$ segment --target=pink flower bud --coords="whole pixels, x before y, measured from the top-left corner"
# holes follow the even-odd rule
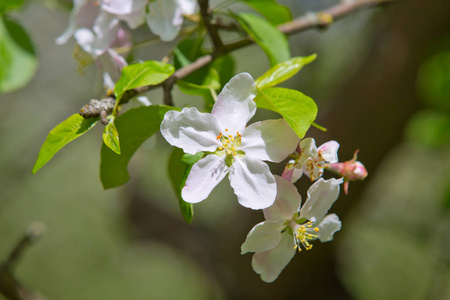
[[[368,173],[364,165],[360,161],[356,161],[359,150],[356,150],[352,159],[341,163],[329,163],[324,166],[327,170],[331,171],[344,177],[344,188],[345,194],[348,194],[348,182],[351,181],[362,180],[367,177]]]

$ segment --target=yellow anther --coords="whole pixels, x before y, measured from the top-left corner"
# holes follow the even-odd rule
[[[219,147],[219,150],[223,150],[223,147]]]
[[[232,136],[232,135],[228,135],[228,136],[231,140]]]
[[[234,151],[237,149],[234,147],[232,147],[231,150]]]
[[[227,150],[227,154],[230,155],[233,153],[229,150]]]
[[[315,232],[319,232],[320,229],[317,227],[315,228],[314,229]]]

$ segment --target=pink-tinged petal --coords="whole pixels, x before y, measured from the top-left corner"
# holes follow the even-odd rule
[[[273,162],[279,162],[286,158],[290,154],[294,152],[298,144],[300,139],[284,119],[280,119],[276,120],[268,120],[254,123],[246,128],[242,135],[242,139],[241,150],[250,157]]]
[[[269,250],[275,248],[280,243],[282,234],[281,235],[281,230],[284,228],[283,221],[266,221],[258,224],[249,232],[245,241],[241,247],[241,254],[244,254],[248,252],[261,252]]]
[[[239,203],[245,207],[253,209],[263,209],[269,207],[274,203],[276,195],[276,182],[274,177],[271,173],[267,164],[259,160],[244,156],[236,159],[231,168],[230,174],[229,176],[231,185],[238,198]]]
[[[255,82],[249,73],[241,73],[234,76],[224,87],[219,95],[211,113],[217,118],[219,124],[222,128],[222,132],[226,128],[232,136],[235,136],[237,132],[243,133],[247,123],[252,118],[256,111],[256,105],[253,100],[256,94]]]
[[[334,163],[338,161],[338,157],[337,152],[339,148],[340,144],[335,141],[330,141],[321,145],[318,149],[325,161],[329,162],[330,163]]]
[[[277,192],[276,199],[273,205],[263,210],[266,220],[291,220],[294,214],[298,213],[301,203],[301,197],[297,190],[295,186],[284,178],[276,175],[275,176],[277,187]]]
[[[260,274],[262,280],[269,283],[274,281],[294,256],[296,251],[294,247],[294,241],[292,236],[287,232],[282,234],[281,241],[277,247],[267,251],[255,253],[252,260],[252,267],[256,273]]]
[[[299,146],[302,151],[298,163],[299,166],[303,166],[303,165],[309,157],[310,158],[315,157],[317,153],[317,149],[314,138],[305,138],[300,142],[300,146]]]
[[[321,178],[313,184],[307,191],[308,196],[306,201],[300,211],[300,217],[313,221],[321,220],[326,214],[333,204],[337,199],[339,195],[339,186],[343,181],[343,179],[334,179],[334,178],[327,180]]]
[[[194,164],[189,174],[184,187],[182,190],[182,197],[186,202],[193,203],[197,203],[207,198],[211,192],[222,180],[229,171],[229,169],[226,165],[223,157],[218,156],[214,154],[211,154],[200,160]]]
[[[201,151],[215,151],[218,147],[222,145],[217,139],[219,133],[216,119],[211,114],[205,113],[201,113],[195,108],[185,108],[180,112],[178,112],[173,110],[166,113],[161,124],[161,132],[165,139],[173,146],[183,149],[185,153],[194,154]]]
[[[300,167],[296,167],[293,172],[291,182],[295,183],[297,181],[301,178],[304,172],[304,170],[303,166],[298,166]]]
[[[327,242],[333,240],[333,236],[335,232],[339,231],[341,228],[341,222],[336,214],[331,214],[329,215],[328,215],[318,223],[314,224],[316,225],[314,226],[319,228],[319,232],[317,233],[318,237],[321,242]]]

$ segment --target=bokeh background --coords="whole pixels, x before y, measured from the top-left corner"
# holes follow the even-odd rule
[[[251,268],[251,254],[240,255],[240,247],[250,229],[263,219],[262,213],[239,206],[226,180],[205,201],[194,206],[195,214],[192,224],[186,224],[179,213],[177,201],[167,176],[167,162],[171,149],[160,135],[153,137],[138,150],[129,165],[132,180],[122,187],[104,191],[99,180],[99,165],[102,129],[100,125],[66,147],[34,176],[31,171],[41,145],[52,128],[78,110],[92,98],[101,96],[99,76],[94,68],[88,68],[82,76],[76,72],[77,64],[72,57],[74,41],[58,47],[53,41],[67,25],[68,13],[53,6],[54,1],[31,1],[14,15],[31,35],[40,61],[37,73],[25,88],[0,96],[0,261],[5,258],[31,223],[38,221],[46,225],[45,235],[29,249],[16,268],[15,274],[24,285],[50,299],[301,299],[450,299],[450,2],[446,0],[405,0],[380,7],[360,10],[322,30],[311,30],[290,37],[292,56],[302,56],[318,53],[317,59],[284,85],[299,90],[313,98],[319,106],[318,123],[329,129],[326,133],[313,128],[307,133],[320,144],[331,139],[340,141],[339,157],[341,161],[351,159],[354,150],[360,149],[359,158],[368,169],[369,176],[365,181],[351,183],[349,196],[342,194],[331,210],[340,216],[344,226],[331,243],[316,243],[312,251],[298,253],[275,282],[264,284]],[[270,67],[264,52],[254,45],[233,53],[237,66],[236,72],[246,71],[257,77]],[[327,0],[278,1],[291,7],[294,17],[326,8],[338,2]],[[136,57],[159,60],[169,52],[172,44],[139,49]],[[173,99],[177,105],[202,103],[201,99],[176,92]],[[161,90],[147,94],[153,103],[161,103]],[[304,178],[297,184],[304,199],[309,182]],[[138,41],[151,33],[145,27],[134,34]],[[273,171],[280,174],[281,168],[274,165]]]

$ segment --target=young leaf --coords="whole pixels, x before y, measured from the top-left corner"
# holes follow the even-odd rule
[[[172,65],[156,61],[145,61],[145,62],[134,64],[127,66],[122,69],[121,76],[115,86],[114,90],[117,100],[119,100],[127,90],[143,86],[151,85],[155,85],[161,83],[169,77],[174,73],[175,69]]]
[[[51,130],[47,136],[46,140],[41,148],[37,159],[32,171],[32,174],[34,174],[49,161],[50,161],[53,156],[68,143],[72,141],[82,135],[94,126],[99,119],[100,118],[95,118],[85,119],[78,114],[74,114]]]
[[[290,57],[290,53],[288,41],[284,34],[279,31],[274,25],[260,17],[249,13],[241,13],[236,17],[242,27],[259,46],[265,51],[268,56],[272,66],[278,63],[288,60]]]
[[[38,61],[36,57],[32,43],[25,30],[17,23],[7,18],[3,19],[0,14],[0,93],[10,92],[23,86],[31,80],[37,69]]]
[[[176,147],[172,152],[169,159],[168,170],[169,176],[174,190],[178,198],[181,213],[186,222],[191,223],[193,216],[193,205],[184,201],[181,196],[181,191],[185,184],[187,178],[192,167],[194,163],[201,159],[204,153],[200,152],[194,155],[184,154],[182,150]]]
[[[317,107],[314,101],[309,97],[298,91],[285,88],[269,88],[262,91],[260,89],[255,99],[255,101],[258,107],[271,110],[281,114],[284,118],[297,134],[302,139],[317,116]]]
[[[292,15],[290,9],[286,6],[278,4],[275,0],[240,0],[253,8],[268,19],[276,25],[288,22],[292,20]]]
[[[280,83],[285,81],[293,76],[298,72],[306,65],[314,61],[317,56],[318,55],[314,54],[306,57],[295,57],[291,59],[278,64],[274,66],[261,76],[256,79],[256,85],[259,89],[263,89],[277,85]]]
[[[166,106],[154,106],[142,107],[131,109],[115,119],[115,126],[120,137],[121,149],[121,155],[119,155],[103,144],[101,151],[100,176],[102,184],[105,189],[113,188],[121,185],[127,182],[130,178],[127,169],[128,162],[141,144],[148,138],[155,133],[159,131],[160,125],[166,112],[174,108]]]
[[[112,118],[106,126],[105,126],[103,134],[103,141],[106,146],[107,146],[116,153],[120,155],[121,154],[120,147],[119,136],[116,128],[114,124],[114,118]]]

